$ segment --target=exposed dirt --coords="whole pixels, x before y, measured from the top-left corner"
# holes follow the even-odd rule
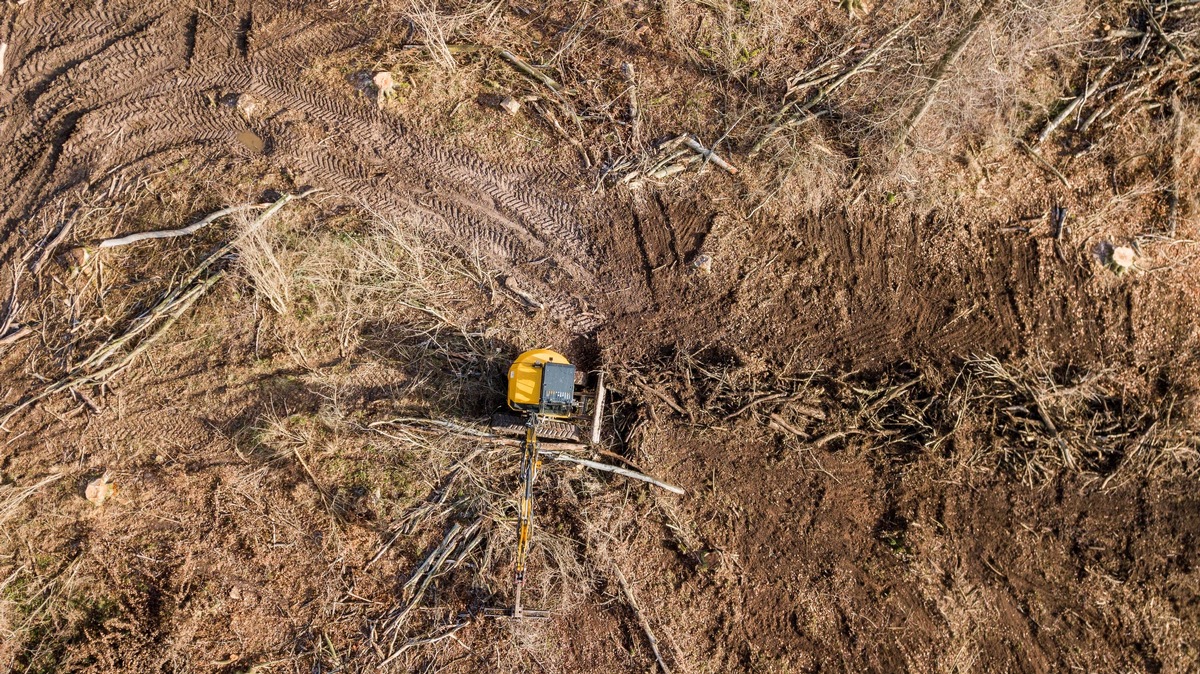
[[[623,568],[672,671],[1193,671],[1200,663],[1200,498],[1196,491],[1200,382],[1194,177],[1200,142],[1160,108],[1139,108],[1085,151],[1043,151],[1068,172],[1069,189],[1010,143],[983,145],[989,128],[922,129],[923,150],[886,155],[850,129],[854,103],[832,107],[830,126],[792,161],[751,157],[751,130],[718,149],[743,169],[736,177],[709,165],[662,181],[605,178],[631,125],[618,124],[622,61],[636,64],[649,139],[692,130],[711,142],[772,101],[770,81],[698,65],[663,26],[694,15],[697,40],[742,10],[703,3],[619,3],[578,22],[575,7],[487,4],[472,15],[539,45],[588,45],[588,64],[560,62],[578,99],[595,92],[576,133],[545,90],[510,117],[492,99],[532,86],[489,52],[463,51],[453,75],[410,60],[416,28],[365,2],[6,3],[0,34],[0,268],[31,337],[0,346],[0,413],[58,380],[232,234],[216,225],[193,237],[97,252],[97,241],[119,233],[179,226],[221,206],[317,188],[273,234],[291,309],[272,313],[260,276],[234,271],[110,381],[85,381],[9,418],[1,463],[0,668],[13,671],[374,671],[384,660],[392,671],[649,671],[655,659],[611,567]],[[539,489],[532,601],[555,610],[551,622],[515,626],[478,620],[447,636],[461,613],[510,601],[512,452],[411,422],[416,417],[474,423],[501,403],[503,369],[518,350],[547,345],[611,374],[616,394],[605,450],[688,490],[682,498],[550,463]],[[817,57],[806,35],[836,33],[865,49],[868,37],[830,1],[787,26],[797,37],[786,64]],[[448,551],[456,556],[394,635],[386,627],[412,593],[405,583],[455,525],[477,527]],[[1097,260],[1099,244],[1140,241],[1138,270],[1118,275]],[[937,55],[966,17],[912,3],[936,28]],[[389,101],[368,82],[383,67],[403,73],[405,97]],[[85,484],[108,472],[120,491],[99,509],[82,498]],[[1171,115],[1197,110],[1194,69],[1172,90]],[[1126,16],[1117,5],[1078,15],[1090,28]],[[1168,181],[1174,180],[1176,232],[1162,237]],[[1070,210],[1069,230],[1056,237],[1046,211],[1061,204]],[[36,259],[60,230],[67,232],[39,271]],[[578,142],[599,149],[581,166]],[[899,94],[876,79],[880,101]],[[1195,31],[1177,39],[1194,56]]]

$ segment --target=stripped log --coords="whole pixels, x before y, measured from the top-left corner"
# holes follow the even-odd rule
[[[644,474],[631,470],[555,452],[540,451],[539,454],[553,460],[578,464],[596,470],[617,474],[629,478],[642,481],[679,495],[685,494],[685,489],[666,483]]]
[[[1101,72],[1093,82],[1085,88],[1083,92],[1069,103],[1056,117],[1049,121],[1038,136],[1037,143],[1043,142],[1072,114],[1083,105],[1086,100],[1091,97],[1113,68],[1113,64],[1108,64]]]

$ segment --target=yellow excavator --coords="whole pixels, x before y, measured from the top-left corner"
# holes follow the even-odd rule
[[[576,441],[580,439],[579,422],[591,416],[591,443],[599,443],[605,396],[603,372],[596,372],[590,388],[584,376],[560,353],[547,349],[533,349],[520,354],[508,370],[507,397],[508,413],[496,414],[491,427],[498,433],[523,435],[520,474],[521,484],[518,499],[517,540],[514,603],[512,609],[485,609],[484,615],[488,617],[533,618],[549,618],[546,611],[525,610],[522,605],[522,595],[533,524],[533,488],[541,463],[539,456],[539,437],[554,440]]]

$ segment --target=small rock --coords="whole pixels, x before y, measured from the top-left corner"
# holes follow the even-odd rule
[[[256,112],[262,110],[262,105],[252,96],[245,94],[240,94],[237,99],[236,106],[240,113],[248,119],[254,118]]]
[[[396,84],[393,74],[389,71],[381,71],[374,74],[373,81],[378,91],[377,98],[377,103],[381,105],[385,99],[392,97],[395,93]]]
[[[1111,255],[1111,264],[1119,271],[1126,271],[1133,268],[1136,256],[1136,252],[1131,247],[1123,246],[1118,246],[1113,249]]]
[[[711,273],[713,261],[712,256],[703,252],[693,260],[693,267],[705,273]]]
[[[230,589],[229,593],[229,597],[236,601],[240,601],[243,597],[242,590],[237,586],[235,586]]]
[[[374,74],[373,81],[382,94],[390,94],[395,87],[395,82],[393,74],[389,71],[380,71]]]
[[[506,96],[498,103],[499,107],[511,115],[516,115],[519,111],[521,107],[521,103],[512,97],[510,96]]]
[[[111,480],[107,473],[105,475],[89,482],[85,490],[85,497],[96,506],[101,506],[105,501],[116,493],[116,486],[110,482]]]

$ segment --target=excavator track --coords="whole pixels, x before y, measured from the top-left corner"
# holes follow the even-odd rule
[[[544,418],[538,422],[538,439],[544,441],[564,441],[577,442],[580,438],[580,432],[578,427],[570,423]],[[521,437],[525,434],[526,420],[520,416],[504,413],[496,413],[493,418],[491,428],[494,433]]]

